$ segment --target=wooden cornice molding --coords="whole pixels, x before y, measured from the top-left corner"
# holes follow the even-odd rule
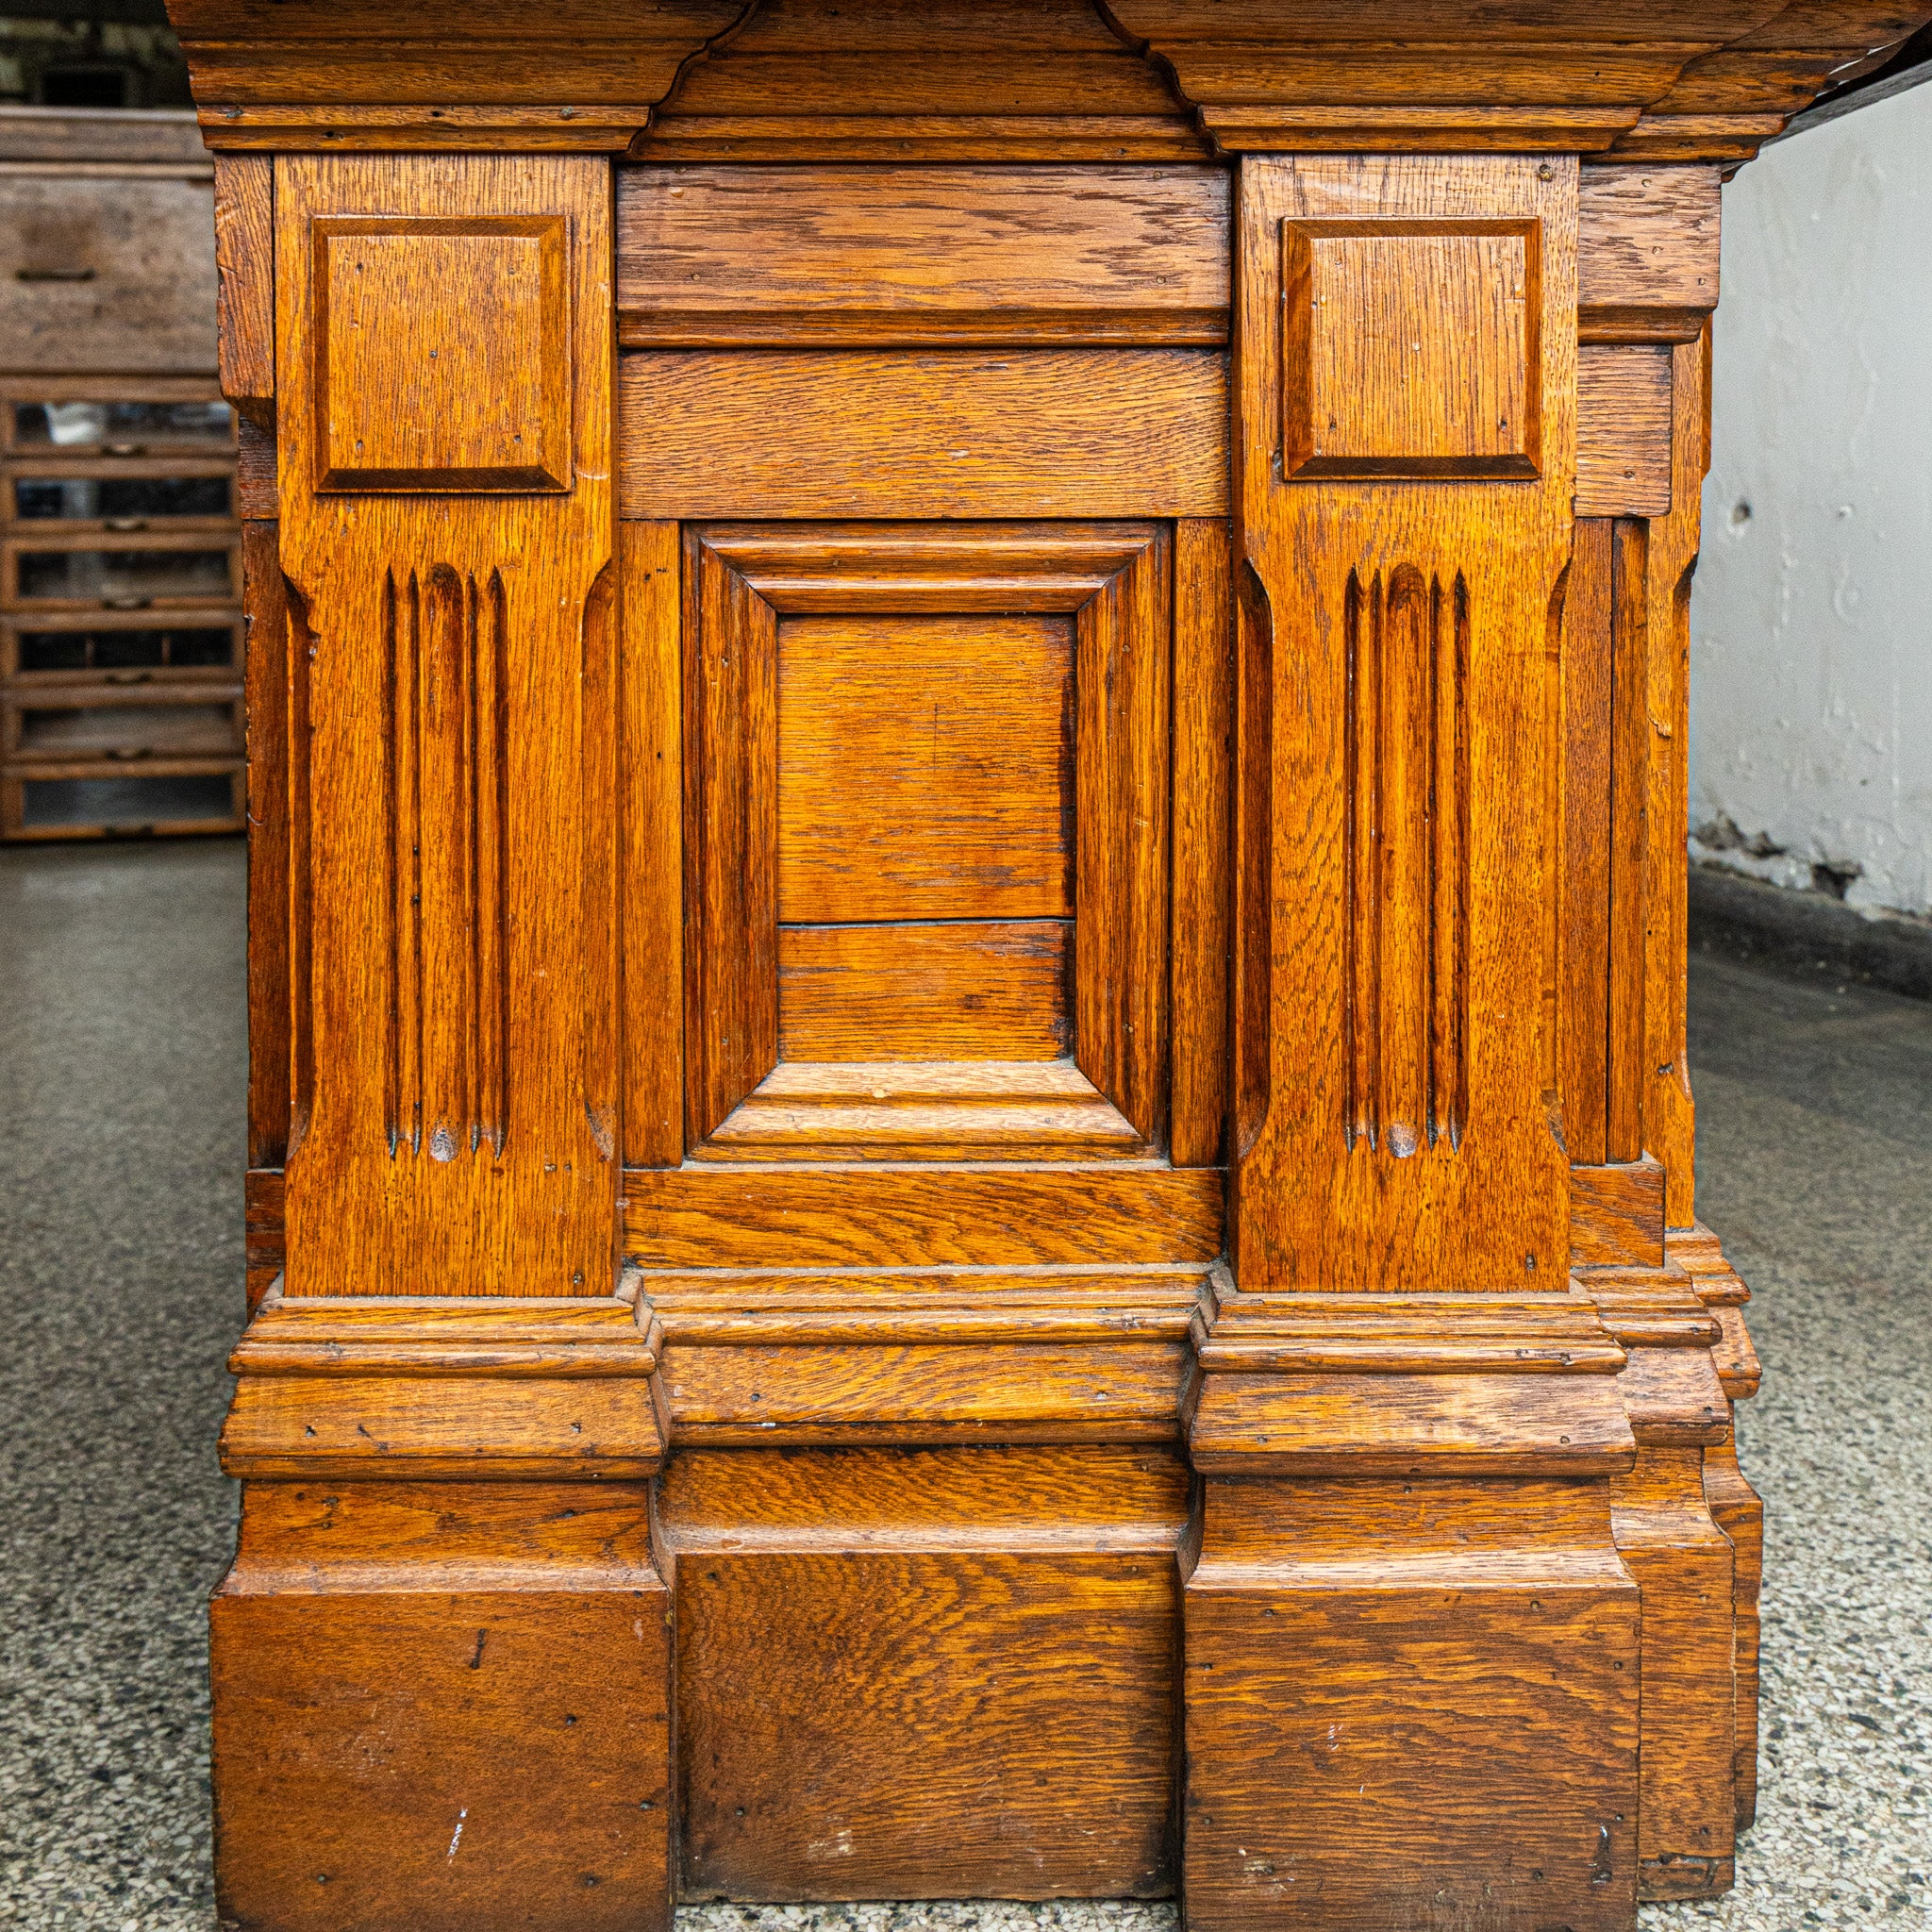
[[[1119,31],[1166,68],[1221,150],[1291,152],[1350,148],[1406,151],[1565,150],[1635,159],[1741,162],[1823,89],[1882,58],[1921,23],[1923,8],[1827,0],[1779,7],[1758,0],[1596,5],[1588,0],[1443,9],[1416,1],[1367,10],[1334,0],[1231,0],[1209,8],[1195,0],[1112,0],[1108,9]]]
[[[183,45],[208,145],[213,148],[623,150],[648,123],[653,106],[670,93],[686,63],[724,42],[757,8],[758,0],[663,0],[646,9],[616,0],[487,0],[453,18],[446,12],[402,13],[386,0],[177,0],[169,14]]]
[[[621,0],[491,0],[414,26],[379,0],[171,0],[209,146],[218,149],[505,149],[629,152],[658,159],[1172,159],[1209,152],[1555,150],[1649,161],[1740,162],[1824,89],[1883,58],[1932,12],[1932,6],[1869,0],[1514,0],[1499,7],[1399,0],[1370,10],[1338,0],[1052,0],[1028,13],[936,6],[919,18],[917,46],[908,40],[908,13],[865,0],[668,0],[643,12]]]

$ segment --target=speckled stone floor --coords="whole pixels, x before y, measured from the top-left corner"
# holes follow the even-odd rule
[[[0,851],[0,1921],[42,1932],[209,1932],[202,1600],[227,1558],[233,1505],[211,1457],[240,1299],[242,1062],[242,854],[235,843]],[[1744,1932],[1932,1925],[1932,1006],[1774,978],[1702,958],[1692,972],[1703,1209],[1757,1293],[1752,1320],[1768,1377],[1742,1427],[1744,1463],[1769,1501],[1764,1800],[1731,1896],[1708,1905],[1646,1908],[1643,1932],[1684,1932],[1707,1923]],[[1163,1932],[1174,1913],[1160,1905],[925,1905],[687,1910],[680,1932]]]

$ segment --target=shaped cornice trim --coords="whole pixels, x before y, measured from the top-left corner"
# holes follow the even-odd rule
[[[1741,162],[1820,92],[1880,60],[1932,15],[1932,6],[1869,0],[1554,0],[1464,8],[1447,23],[1433,0],[1393,0],[1372,11],[1336,0],[1093,0],[1095,19],[1160,71],[1178,107],[1172,132],[1142,130],[1165,158],[1190,116],[1217,152],[1554,150],[1657,161]],[[266,19],[227,0],[171,1],[212,149],[625,151],[641,142],[692,65],[725,50],[747,25],[783,14],[784,0],[670,0],[643,22],[625,0],[560,0],[546,8],[474,9],[422,32],[399,31],[388,0],[295,0]],[[787,158],[789,135],[825,147],[824,115],[786,78],[769,127],[751,99],[740,108],[763,132],[734,158]],[[1073,63],[1064,105],[1032,102],[1025,158],[1077,156],[1091,110]],[[916,158],[1003,158],[1015,135],[972,115],[973,128],[924,129]],[[808,88],[816,49],[804,21],[783,21],[786,54]],[[910,126],[881,99],[877,129],[899,138]],[[868,0],[851,0],[839,24],[847,40]],[[1141,148],[1109,126],[1103,150]],[[830,143],[848,159],[849,129]]]

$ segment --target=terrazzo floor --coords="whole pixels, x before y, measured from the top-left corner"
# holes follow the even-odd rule
[[[209,1932],[202,1599],[227,1559],[234,1506],[211,1455],[241,1295],[243,853],[226,842],[0,851],[0,1922],[52,1932]],[[1932,1926],[1932,1005],[1790,981],[1705,958],[1693,962],[1693,1054],[1700,1108],[1701,1208],[1757,1294],[1751,1317],[1767,1380],[1741,1424],[1743,1461],[1771,1507],[1765,1607],[1765,1738],[1761,1817],[1739,1857],[1739,1888],[1722,1902],[1644,1909],[1644,1932]],[[1159,1905],[925,1905],[686,1910],[679,1932],[1155,1932],[1174,1920]]]

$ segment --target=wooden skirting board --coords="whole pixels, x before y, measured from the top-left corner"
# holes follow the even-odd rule
[[[692,0],[456,6],[426,25],[367,0],[306,10],[173,0],[215,165],[222,386],[238,412],[251,847],[248,1307],[222,1453],[244,1487],[239,1555],[211,1606],[219,1910],[253,1932],[666,1932],[678,1901],[1177,1898],[1194,1932],[1632,1931],[1638,1903],[1722,1891],[1755,1807],[1761,1508],[1736,1458],[1734,1407],[1758,1386],[1740,1283],[1697,1216],[1685,1015],[1688,606],[1705,469],[1722,179],[1824,85],[1886,55],[1926,7],[1276,5],[1271,0]]]

